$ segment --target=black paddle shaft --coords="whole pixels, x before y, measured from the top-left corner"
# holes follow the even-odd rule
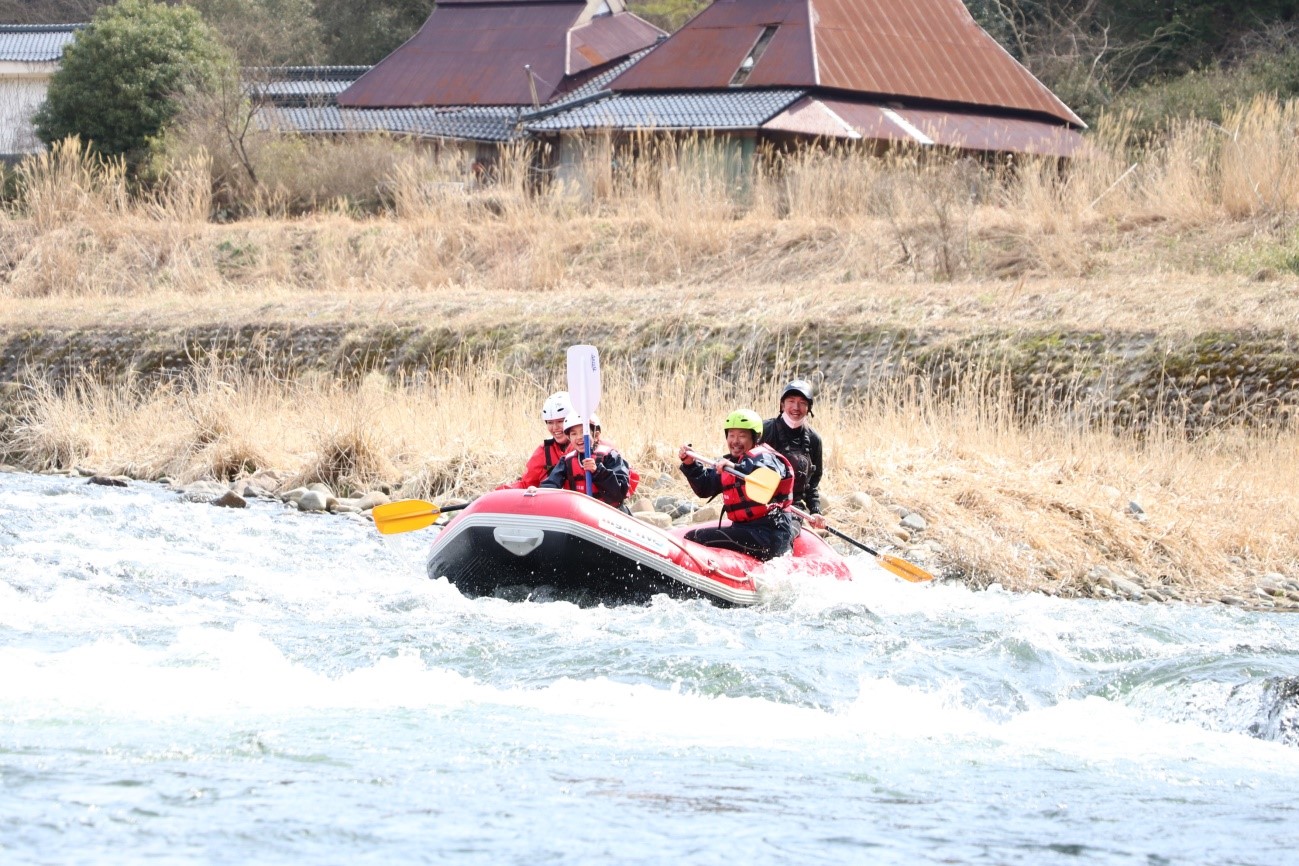
[[[877,551],[831,526],[826,525],[826,530],[843,540],[853,545],[874,556],[879,557],[880,555]]]

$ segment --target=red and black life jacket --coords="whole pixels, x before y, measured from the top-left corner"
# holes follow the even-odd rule
[[[719,472],[722,487],[723,511],[727,518],[736,523],[759,519],[768,515],[769,511],[785,509],[791,505],[794,486],[794,471],[789,461],[781,454],[766,444],[759,444],[745,454],[746,458],[768,453],[780,464],[781,479],[770,502],[765,504],[748,498],[743,480],[724,470]]]
[[[582,463],[584,459],[583,449],[577,449],[567,454],[565,458],[568,462],[567,472],[568,476],[564,486],[568,489],[583,493],[586,493],[586,473]],[[597,464],[613,450],[610,445],[601,441],[592,442],[590,457],[597,459]],[[592,495],[598,491],[598,486],[592,477],[592,484],[595,489]]]
[[[550,472],[559,461],[562,460],[565,453],[565,449],[560,447],[553,438],[548,438],[543,441],[542,446],[544,457],[544,465],[545,475],[549,475]]]

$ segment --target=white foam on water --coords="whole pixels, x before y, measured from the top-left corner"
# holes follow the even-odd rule
[[[290,714],[340,708],[365,709],[454,706],[492,694],[492,690],[475,684],[455,672],[429,668],[412,652],[381,658],[371,666],[331,676],[290,660],[253,626],[239,626],[232,631],[204,628],[185,628],[174,645],[161,649],[144,648],[116,636],[53,655],[14,649],[0,650],[0,705],[10,717],[36,717],[79,711],[145,718],[191,715],[216,716],[247,713]]]

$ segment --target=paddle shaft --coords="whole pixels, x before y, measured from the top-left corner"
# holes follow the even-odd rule
[[[699,462],[716,469],[720,461],[707,458],[691,450],[687,449],[687,455],[697,462]],[[741,479],[748,479],[748,474],[738,471],[735,467],[734,460],[731,464],[725,471],[734,476]]]
[[[865,544],[851,537],[829,525],[825,525],[825,529],[832,534],[868,553],[878,558],[882,556],[882,554]],[[811,518],[810,514],[796,507],[791,507],[790,510],[797,515],[806,520]]]
[[[601,397],[601,381],[599,355],[597,347],[586,345],[569,346],[567,354],[567,374],[569,393],[574,408],[583,420],[583,462],[591,457],[590,419],[598,407]],[[592,473],[584,469],[586,495],[594,496]]]
[[[902,578],[911,582],[923,582],[933,580],[935,576],[917,565],[899,557],[881,553],[863,543],[828,525],[824,525],[825,529],[837,537],[855,546],[876,558],[885,569]],[[791,511],[803,519],[809,519],[811,515],[796,507],[791,507]]]
[[[746,481],[746,486],[751,498],[764,504],[768,503],[775,494],[780,475],[767,467],[759,467],[750,473],[744,473],[735,469],[733,460],[724,471],[738,478]],[[692,450],[687,449],[687,454],[696,461],[717,469],[719,462],[702,456]]]

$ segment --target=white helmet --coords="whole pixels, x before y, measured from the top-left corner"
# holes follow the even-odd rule
[[[565,417],[564,422],[564,429],[568,430],[575,426],[581,426],[585,420],[583,416],[574,412]],[[597,429],[601,427],[600,420],[597,414],[590,415],[590,422],[589,426],[593,429]]]
[[[541,413],[543,421],[550,421],[564,418],[572,412],[569,393],[565,390],[553,394],[544,401]]]

